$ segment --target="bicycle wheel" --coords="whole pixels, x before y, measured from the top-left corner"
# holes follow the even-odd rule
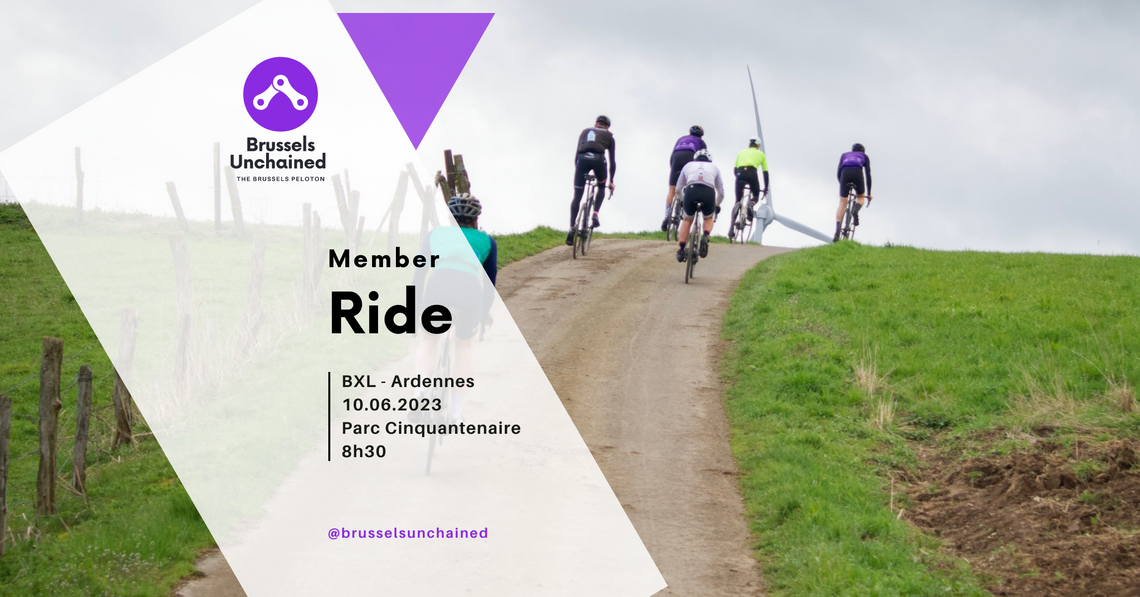
[[[583,227],[582,222],[585,211],[585,206],[580,204],[579,212],[574,225],[573,236],[573,258],[577,259],[581,251],[582,245],[581,240]]]
[[[694,217],[686,249],[687,252],[685,280],[686,285],[695,276],[695,266],[698,259],[698,249],[701,238],[701,234],[703,227],[702,217],[699,212]]]
[[[437,388],[427,395],[430,399],[429,404],[437,398],[440,402],[440,410],[432,412],[428,418],[428,422],[438,424],[446,423],[450,409],[450,388]],[[443,341],[435,376],[445,378],[450,376],[450,352],[451,346],[450,335]],[[442,445],[442,436],[432,433],[429,438],[429,443],[425,471],[425,475],[430,475],[432,463],[437,445]]]
[[[666,240],[679,241],[679,232],[681,203],[678,199],[678,195],[675,195],[671,204],[671,208],[668,225],[666,232]]]
[[[593,183],[586,188],[590,193],[589,198],[586,204],[586,212],[582,219],[583,226],[582,231],[582,245],[581,252],[583,256],[587,254],[592,236],[593,229],[592,222],[592,216],[594,209],[594,199],[597,188]]]
[[[729,236],[730,244],[737,242],[736,235],[738,227],[742,225],[741,214],[741,204],[739,201],[734,207],[731,215]]]

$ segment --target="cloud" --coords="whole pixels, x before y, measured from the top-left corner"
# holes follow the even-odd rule
[[[617,193],[602,210],[605,229],[648,229],[659,223],[666,190],[667,160],[672,142],[692,124],[704,125],[716,162],[730,174],[733,156],[755,132],[745,64],[752,66],[768,148],[777,212],[829,232],[839,193],[833,174],[839,153],[856,141],[866,144],[873,161],[876,200],[866,216],[862,239],[939,248],[1140,253],[1140,243],[1130,224],[1140,218],[1133,167],[1140,157],[1134,142],[1140,95],[1132,61],[1140,48],[1139,7],[1129,3],[973,2],[938,5],[895,2],[772,2],[656,3],[572,2],[382,2],[340,0],[333,4],[338,11],[493,11],[496,16],[420,149],[429,166],[438,166],[444,147],[463,153],[487,212],[484,224],[494,231],[515,231],[540,223],[564,227],[568,218],[574,140],[599,112],[613,117],[618,149]],[[249,2],[157,4],[119,0],[108,6],[20,4],[0,37],[0,77],[25,92],[0,98],[0,113],[21,115],[0,120],[0,147],[7,146],[242,10]],[[765,241],[800,246],[815,241],[773,226]]]

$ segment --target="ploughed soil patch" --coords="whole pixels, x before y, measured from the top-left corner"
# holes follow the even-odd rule
[[[941,538],[945,549],[969,562],[994,595],[1071,596],[1140,596],[1140,470],[1137,466],[1140,442],[1126,440],[1090,445],[1079,441],[1067,447],[1048,441],[1038,441],[1031,451],[957,461],[941,456],[931,457],[920,478],[906,491],[913,504],[903,516],[925,531]]]

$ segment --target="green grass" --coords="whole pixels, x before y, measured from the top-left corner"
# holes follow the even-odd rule
[[[76,302],[19,205],[0,203],[0,358],[0,391],[8,391],[14,407],[7,523],[17,540],[8,539],[6,555],[0,559],[0,595],[75,595],[167,596],[171,586],[192,572],[198,553],[214,541],[158,444],[148,436],[137,445],[111,451],[111,364]],[[83,363],[94,369],[92,437],[88,460],[88,500],[57,487],[58,515],[36,518],[33,504],[37,463],[38,373],[43,335],[64,339],[64,408],[61,414],[59,470],[63,478],[70,478],[70,452],[74,430],[74,387],[68,387]],[[84,234],[121,235],[115,246],[133,242],[139,246],[127,252],[136,259],[169,259],[165,234],[174,228],[173,221],[91,212],[73,242],[81,242]],[[498,236],[500,266],[562,243],[565,233],[540,227],[528,233]],[[189,239],[193,268],[216,264],[229,250],[248,250],[244,242],[231,237],[215,238],[206,228],[193,230]],[[266,285],[293,275],[294,256],[268,253]],[[244,285],[245,270],[232,272],[233,284]],[[289,235],[291,230],[265,230],[268,235]],[[141,416],[135,433],[149,431]],[[156,321],[160,314],[143,313],[141,317]],[[298,339],[314,342],[304,332]]]
[[[915,443],[938,441],[939,448],[964,457],[984,449],[1009,451],[1018,440],[995,439],[994,430],[1025,431],[1042,424],[1055,425],[1060,442],[1081,434],[1104,438],[1140,436],[1140,412],[1124,413],[1116,396],[1140,375],[1140,258],[924,251],[901,247],[874,248],[842,243],[767,259],[747,274],[736,291],[723,323],[723,336],[732,341],[722,368],[730,383],[727,406],[734,452],[744,473],[741,485],[757,550],[772,595],[888,595],[985,594],[963,564],[938,556],[937,543],[897,519],[891,508],[891,472],[915,466]]]
[[[563,244],[565,240],[566,232],[555,230],[544,226],[540,226],[528,232],[508,235],[494,235],[498,248],[498,267],[502,267],[512,262]]]
[[[110,362],[18,204],[0,204],[0,343],[0,387],[13,401],[8,525],[17,541],[8,540],[6,555],[0,559],[0,593],[7,595],[91,595],[166,596],[171,585],[190,572],[197,552],[213,543],[210,534],[156,442],[148,438],[135,445],[110,452],[111,389]],[[36,518],[33,505],[37,465],[38,373],[42,339],[46,334],[64,339],[65,360],[78,355],[63,366],[64,386],[74,379],[80,364],[91,364],[94,373],[92,436],[88,459],[87,501],[57,486],[58,515]],[[65,394],[59,437],[59,468],[64,478],[70,479],[70,452],[74,430],[74,410]],[[145,422],[135,432],[146,432]]]

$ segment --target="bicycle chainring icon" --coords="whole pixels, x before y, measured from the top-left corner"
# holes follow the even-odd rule
[[[308,121],[317,104],[317,87],[315,79],[307,67],[298,61],[288,57],[276,57],[265,60],[252,69],[246,79],[244,87],[244,102],[248,113],[255,122],[267,130],[282,132],[294,130]]]

